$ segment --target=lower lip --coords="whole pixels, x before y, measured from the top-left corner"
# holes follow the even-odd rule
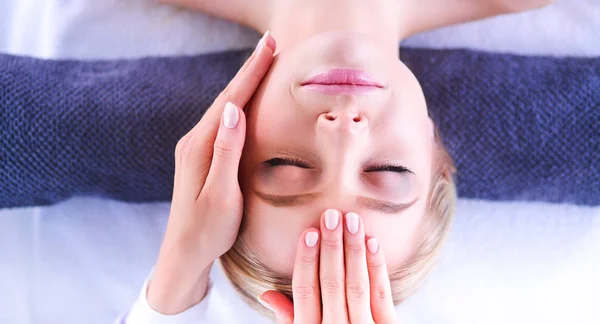
[[[302,86],[309,89],[333,95],[342,94],[361,94],[383,88],[383,86],[376,82],[374,79],[364,72],[359,70],[345,69],[334,69],[314,76],[308,81],[303,83]]]

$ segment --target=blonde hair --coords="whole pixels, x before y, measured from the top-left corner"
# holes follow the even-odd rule
[[[430,190],[428,196],[428,214],[427,221],[421,228],[424,234],[422,240],[403,266],[390,272],[390,279],[394,304],[399,304],[411,295],[418,289],[433,267],[437,256],[441,250],[442,244],[448,232],[455,212],[456,192],[453,177],[455,170],[451,157],[445,149],[436,129],[434,137],[433,168]],[[258,303],[256,298],[267,290],[273,290],[280,291],[292,299],[292,291],[291,280],[276,273],[263,264],[249,248],[242,228],[241,232],[233,247],[224,255],[220,259],[224,272],[237,290],[249,305],[270,317],[272,316]]]

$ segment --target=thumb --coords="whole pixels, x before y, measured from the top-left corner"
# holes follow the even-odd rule
[[[245,115],[242,110],[229,101],[224,107],[218,131],[213,147],[213,151],[212,160],[206,182],[214,188],[218,188],[228,194],[233,190],[239,189],[238,180],[238,170],[245,139],[246,125]]]
[[[258,297],[258,301],[265,307],[270,310],[274,312],[278,324],[292,324],[294,320],[294,315],[293,304],[286,296],[279,292],[271,290],[264,293]]]

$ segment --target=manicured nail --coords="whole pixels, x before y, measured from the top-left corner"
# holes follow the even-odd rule
[[[263,301],[265,300],[261,298],[263,297],[259,295],[257,298],[258,302],[264,307],[270,311],[273,312],[273,310],[271,306],[265,301]]]
[[[227,128],[233,129],[237,126],[239,119],[239,113],[238,109],[233,103],[229,102],[227,102],[223,111],[222,119],[223,121],[223,125]]]
[[[256,52],[260,51],[265,45],[266,39],[268,36],[270,32],[268,29],[259,41],[256,47]]]
[[[378,251],[379,246],[376,238],[370,238],[367,242],[367,247],[368,251],[372,254],[376,254]]]
[[[305,236],[305,242],[308,247],[314,247],[316,244],[318,240],[319,235],[315,232],[307,232]]]
[[[358,215],[354,213],[350,213],[346,214],[346,226],[348,231],[353,234],[357,233],[359,228],[359,222]]]
[[[339,220],[339,212],[335,210],[331,209],[327,209],[325,213],[325,224],[326,228],[330,230],[334,230],[338,226]]]

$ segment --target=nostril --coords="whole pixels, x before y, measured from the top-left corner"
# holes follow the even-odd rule
[[[325,117],[328,121],[333,121],[337,118],[335,116],[328,114],[326,114]]]
[[[362,121],[362,117],[361,116],[357,116],[353,118],[353,121],[357,123]]]

